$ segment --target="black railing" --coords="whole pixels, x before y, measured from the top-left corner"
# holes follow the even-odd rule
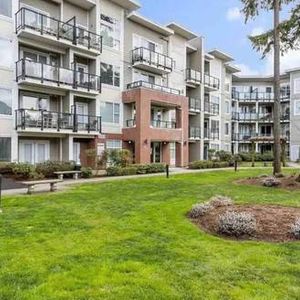
[[[214,115],[218,115],[219,113],[219,104],[205,101],[204,104],[204,112],[210,114]]]
[[[58,40],[62,39],[71,42],[75,45],[80,45],[90,49],[97,50],[100,54],[102,51],[102,37],[96,33],[92,32],[80,27],[76,26],[76,21],[75,17],[68,21],[69,22],[64,22],[54,18],[48,16],[27,8],[22,8],[15,14],[16,34],[21,30],[29,29],[38,32],[42,35],[47,35],[55,38]]]
[[[181,94],[180,90],[175,89],[151,83],[144,81],[140,80],[142,81],[138,81],[131,83],[127,84],[127,89],[142,88],[140,87],[148,88],[153,90],[157,90],[161,92],[169,93],[179,95]]]
[[[234,133],[232,136],[233,141],[247,142],[251,140],[250,139],[257,136],[258,135],[254,132],[250,132],[246,133]]]
[[[132,51],[132,62],[133,64],[138,63],[145,63],[148,65],[153,66],[157,68],[161,68],[165,70],[166,71],[171,72],[173,68],[173,59],[170,57],[163,54],[158,53],[154,51],[152,51],[144,47],[140,47],[133,50]]]
[[[219,139],[219,128],[204,128],[204,139],[217,140]]]
[[[90,132],[96,132],[101,133],[101,117],[87,115],[67,113],[39,110],[21,109],[17,109],[15,112],[16,129],[20,129],[25,130],[29,128],[33,128],[41,130],[49,130],[53,129],[58,131],[63,130],[69,130],[73,132],[83,131]]]
[[[201,110],[201,101],[200,99],[192,98],[190,96],[189,101],[189,110],[191,111],[195,111],[200,112]]]
[[[199,127],[189,127],[189,138],[192,139],[201,139],[201,128]]]
[[[128,119],[130,120],[126,120],[126,126],[127,128],[131,128],[136,126],[136,120],[134,119]]]
[[[274,102],[274,93],[258,92],[239,92],[235,90],[233,90],[232,93],[232,98],[241,102],[257,102],[255,101],[262,102]],[[290,95],[286,93],[281,93],[280,95],[280,99],[281,101],[285,101],[289,99]]]
[[[155,120],[152,120],[151,123],[152,127],[156,128],[169,129],[175,129],[176,127],[176,122],[172,121]]]
[[[187,70],[186,68],[186,80],[187,82],[191,82],[196,84],[200,84],[201,82],[201,72],[188,68]]]
[[[232,115],[232,119],[236,121],[243,122],[260,122],[264,123],[264,122],[268,123],[272,123],[274,121],[274,117],[272,113],[243,113],[233,112]],[[290,115],[288,112],[287,114],[283,114],[280,116],[280,120],[283,121],[289,121],[290,119]]]
[[[83,72],[42,63],[33,61],[26,59],[20,59],[16,64],[16,81],[27,79],[25,78],[30,78],[38,80],[42,83],[47,82],[51,82],[57,84],[57,86],[64,85],[70,86],[75,89],[80,88],[85,89],[89,91],[94,91],[101,92],[101,78],[100,76],[87,73]]]
[[[220,80],[217,78],[208,74],[204,74],[204,85],[208,86],[215,89],[219,89],[220,87]]]

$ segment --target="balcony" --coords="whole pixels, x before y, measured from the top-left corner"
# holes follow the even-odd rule
[[[189,139],[194,141],[201,140],[201,128],[199,127],[190,127],[189,130]]]
[[[201,82],[201,74],[200,72],[189,68],[190,69],[186,69],[186,85],[190,87],[196,88],[196,87],[200,86]]]
[[[173,69],[173,59],[170,57],[166,56],[166,55],[155,52],[143,47],[142,47],[132,50],[132,63],[134,67],[147,71],[161,75],[170,73]]]
[[[144,81],[140,80],[142,81],[138,81],[131,83],[127,84],[127,89],[144,88],[146,88],[159,91],[161,92],[173,94],[177,95],[181,95],[181,94],[180,90],[175,89],[151,83]]]
[[[208,128],[204,128],[204,139],[207,140],[219,140],[219,128],[211,128],[213,129]]]
[[[240,142],[250,142],[252,137],[256,137],[257,135],[257,134],[253,132],[249,132],[247,133],[234,133],[232,137],[233,141]]]
[[[151,125],[153,128],[168,129],[176,129],[176,122],[172,121],[153,120],[151,121]]]
[[[219,90],[220,86],[220,80],[217,78],[208,74],[204,74],[204,83],[205,87],[211,91],[214,91]]]
[[[47,64],[32,61],[25,59],[20,59],[16,64],[16,79],[19,84],[41,85],[51,87],[55,87],[61,89],[70,90],[74,90],[91,93],[96,95],[101,93],[101,77],[96,75],[91,74],[77,71]]]
[[[17,35],[23,37],[33,39],[40,43],[42,39],[49,44],[54,46],[58,45],[67,48],[73,46],[81,48],[88,51],[93,54],[99,55],[102,51],[102,38],[100,35],[76,26],[76,21],[75,17],[66,22],[63,22],[57,19],[48,16],[27,8],[21,8],[15,15],[16,31]]]
[[[204,113],[207,115],[218,115],[219,113],[219,104],[215,103],[207,102],[205,100],[204,105]]]
[[[190,96],[189,101],[189,110],[190,114],[194,114],[202,112],[201,111],[201,101],[200,99],[192,98]]]
[[[255,113],[243,113],[233,112],[232,114],[232,118],[233,120],[245,123],[250,123],[259,121],[258,120],[258,114],[254,112]]]
[[[232,93],[232,98],[237,101],[243,102],[256,103],[254,102],[265,103],[274,103],[274,93],[254,92],[240,92],[233,90]],[[280,98],[280,102],[289,101],[290,97],[290,95],[286,93],[281,93]]]
[[[35,132],[48,132],[46,133],[63,132],[89,133],[96,134],[101,133],[101,117],[94,116],[90,115],[86,115],[70,113],[55,112],[51,111],[36,110],[22,109],[18,109],[15,113],[16,126],[16,130],[20,131]]]

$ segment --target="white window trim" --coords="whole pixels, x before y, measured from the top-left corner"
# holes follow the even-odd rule
[[[31,153],[31,155],[33,159],[33,163],[36,164],[37,162],[37,157],[36,146],[39,144],[44,144],[46,145],[45,154],[46,152],[46,157],[45,161],[50,160],[50,141],[46,140],[21,140],[20,139],[18,148],[19,156],[18,154],[19,160],[20,161],[21,155],[21,145],[27,143],[31,143],[33,146],[33,153]]]
[[[102,121],[103,123],[111,126],[120,126],[122,117],[121,113],[123,108],[122,107],[120,102],[112,101],[103,101],[102,103],[108,103],[113,104],[113,122],[110,122]],[[118,123],[114,122],[115,116],[115,105],[118,104],[119,106],[119,121]],[[100,114],[102,117],[101,112],[101,103],[100,105]],[[103,117],[102,118],[103,120]]]
[[[293,90],[294,94],[300,94],[300,82],[300,78],[295,78],[293,82]],[[296,89],[296,82],[299,82],[298,85],[299,85],[299,89]]]
[[[300,104],[300,98],[299,100],[295,100],[294,103],[294,114],[295,116],[299,116],[300,114],[300,108],[299,111],[298,113],[296,113],[296,103],[298,103],[299,102]]]
[[[120,65],[116,65],[113,63],[109,62],[101,61],[100,66],[100,75],[101,73],[101,65],[102,63],[107,65],[111,65],[112,66],[113,74],[113,83],[112,85],[105,83],[102,82],[102,86],[104,86],[106,88],[110,88],[116,90],[120,90],[122,86],[122,70]],[[115,68],[119,68],[119,82],[120,82],[119,86],[115,86],[114,84],[115,74]]]
[[[13,117],[13,112],[14,114],[13,107],[13,88],[3,85],[0,85],[0,89],[4,89],[12,91],[11,92],[11,105],[12,113],[10,115],[4,114],[2,114],[0,113],[1,118],[10,119]]]

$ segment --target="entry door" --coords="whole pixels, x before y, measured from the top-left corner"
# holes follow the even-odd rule
[[[208,151],[209,147],[206,143],[204,146],[204,160],[208,160]]]
[[[171,166],[175,166],[176,164],[176,144],[175,142],[171,142],[170,145],[170,164]]]
[[[88,82],[88,77],[87,72],[88,74],[88,66],[83,64],[78,64],[77,62],[76,67],[78,72],[77,75],[78,84],[82,86],[83,85],[87,84]]]
[[[151,162],[154,163],[160,163],[161,161],[161,143],[159,142],[153,142],[152,145]]]
[[[80,164],[80,143],[76,142],[74,142],[73,145],[73,160],[76,164]]]

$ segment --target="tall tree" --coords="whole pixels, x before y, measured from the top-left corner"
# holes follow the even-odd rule
[[[299,49],[300,25],[299,19],[300,15],[300,5],[299,3],[292,5],[296,0],[241,0],[244,6],[242,11],[245,15],[246,22],[250,19],[254,18],[259,14],[260,10],[273,11],[274,25],[272,29],[260,35],[249,37],[255,50],[262,52],[263,58],[272,51],[274,56],[274,124],[273,128],[274,134],[274,166],[273,173],[276,174],[281,173],[281,136],[280,113],[281,108],[280,99],[280,54],[292,49]],[[291,4],[290,18],[280,23],[280,11],[283,5],[286,5]]]

